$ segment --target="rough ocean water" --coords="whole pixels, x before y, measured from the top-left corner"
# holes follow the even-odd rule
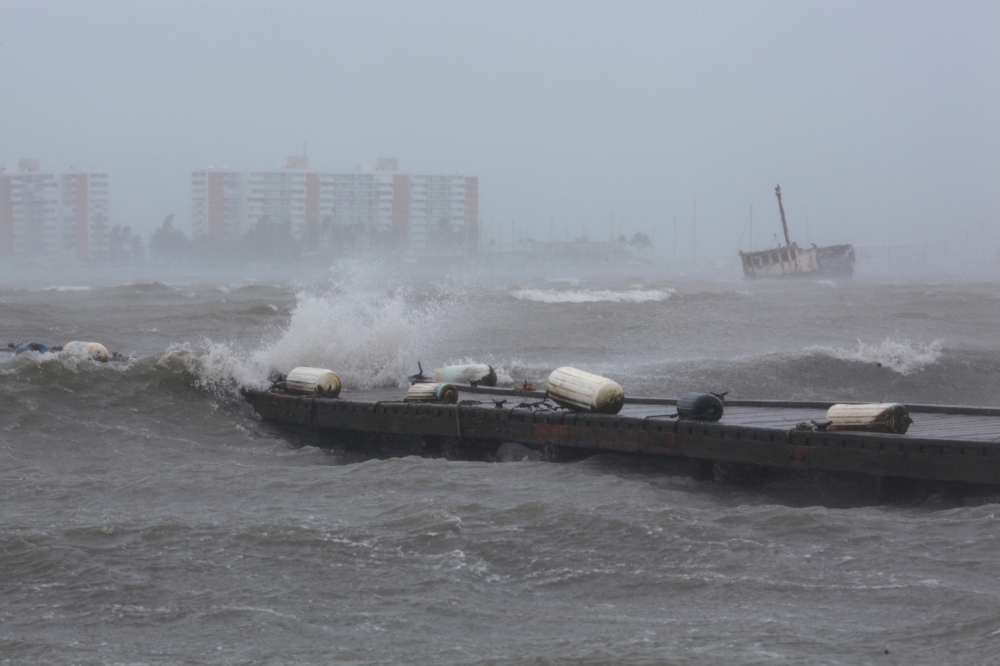
[[[334,368],[351,388],[398,385],[417,368],[467,360],[493,363],[506,385],[540,379],[557,366],[572,365],[617,378],[628,394],[674,396],[690,390],[730,391],[730,397],[875,400],[982,405],[1000,405],[1000,284],[990,281],[713,281],[642,274],[590,277],[581,270],[514,277],[472,270],[435,278],[399,274],[351,262],[309,279],[101,281],[0,288],[2,342],[94,340],[131,357],[129,363],[100,365],[67,353],[0,358],[0,501],[0,663],[104,664],[468,663],[513,664],[983,664],[1000,662],[1000,509],[994,497],[931,496],[879,505],[869,484],[853,479],[785,479],[750,488],[690,478],[622,456],[600,456],[576,463],[474,463],[412,457],[384,459],[304,445],[302,437],[260,421],[240,397],[239,388],[264,385],[269,372],[306,364]]]

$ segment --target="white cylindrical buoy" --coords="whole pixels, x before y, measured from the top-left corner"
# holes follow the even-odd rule
[[[292,393],[315,394],[330,397],[337,397],[341,391],[342,385],[340,378],[336,373],[328,369],[311,367],[297,367],[288,373],[285,379],[286,390]]]
[[[875,403],[871,404],[837,404],[829,408],[826,418],[830,423],[828,430],[859,430],[905,434],[909,426],[913,422],[905,406],[897,403]]]
[[[454,404],[458,402],[459,393],[458,389],[451,384],[447,383],[418,383],[410,387],[405,398],[405,402],[422,403]]]
[[[433,378],[435,382],[448,383],[459,383],[474,384],[492,387],[497,385],[497,378],[495,370],[487,364],[468,364],[464,365],[445,366],[434,371]]]
[[[548,378],[547,387],[549,397],[559,404],[572,409],[617,415],[624,403],[624,394],[620,385],[610,379],[570,367],[562,367],[553,371]]]
[[[109,358],[109,354],[107,350],[102,344],[94,342],[70,341],[63,346],[64,351],[73,353],[75,350],[82,349],[94,360],[101,362],[107,362]]]

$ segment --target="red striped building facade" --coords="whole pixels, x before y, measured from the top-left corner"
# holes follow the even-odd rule
[[[310,171],[306,157],[292,157],[281,169],[240,172],[226,169],[203,169],[192,173],[192,217],[194,238],[207,236],[220,241],[235,241],[260,223],[289,225],[295,234],[311,241],[307,249],[332,250],[347,237],[422,253],[460,252],[473,254],[478,247],[478,180],[475,176],[453,175],[420,175],[399,173],[396,159],[380,159],[374,168],[345,172]]]

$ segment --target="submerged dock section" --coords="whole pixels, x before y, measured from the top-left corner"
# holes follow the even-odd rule
[[[876,476],[1000,485],[1000,408],[907,405],[914,422],[906,434],[819,430],[811,424],[822,421],[832,403],[812,402],[727,401],[722,419],[714,422],[677,419],[675,399],[625,398],[623,410],[614,415],[553,409],[541,403],[542,392],[478,387],[461,387],[458,404],[405,403],[406,390],[396,389],[342,393],[339,398],[295,395],[274,391],[248,392],[248,399],[263,419],[313,429],[332,446],[348,438],[375,447],[404,447],[408,452],[468,459],[489,459],[503,443],[513,442],[535,450],[551,461],[573,460],[600,452],[636,453],[690,459],[709,469],[717,462],[806,471],[850,472]]]

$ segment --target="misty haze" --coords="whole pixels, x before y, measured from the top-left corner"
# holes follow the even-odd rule
[[[0,0],[0,516],[0,663],[506,663],[993,663],[1000,629],[996,509],[1000,482],[1000,8],[993,3],[144,2]]]

